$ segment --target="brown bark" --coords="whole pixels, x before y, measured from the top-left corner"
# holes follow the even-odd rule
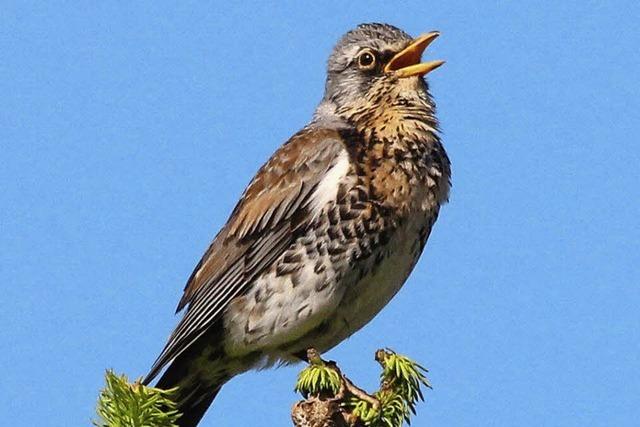
[[[294,427],[351,427],[346,418],[349,415],[344,413],[341,409],[340,401],[333,399],[327,399],[323,400],[315,397],[297,402],[293,407],[291,415]]]

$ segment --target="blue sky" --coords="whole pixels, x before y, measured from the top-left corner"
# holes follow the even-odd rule
[[[454,171],[451,203],[444,208],[422,259],[403,290],[371,324],[330,353],[357,383],[373,389],[378,372],[372,353],[384,345],[414,357],[429,368],[434,390],[427,393],[414,426],[632,426],[640,419],[639,219],[640,64],[637,2],[387,2],[245,4],[241,6],[162,2],[93,4],[5,2],[0,13],[0,279],[2,283],[0,417],[15,425],[87,426],[106,367],[136,377],[145,373],[177,320],[172,314],[186,279],[254,172],[282,142],[306,123],[323,92],[325,60],[337,38],[360,22],[390,22],[415,35],[435,28],[443,32],[427,56],[448,61],[429,77]],[[297,367],[243,375],[226,386],[202,425],[287,425]]]

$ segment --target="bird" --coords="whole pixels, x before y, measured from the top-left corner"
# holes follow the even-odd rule
[[[367,22],[349,31],[338,40],[328,60],[324,94],[309,123],[287,140],[257,172],[189,278],[175,313],[185,311],[142,384],[149,385],[162,372],[154,387],[165,389],[178,387],[175,399],[182,416],[177,423],[182,427],[196,427],[224,384],[242,372],[304,361],[309,347],[324,352],[336,346],[371,321],[401,288],[419,259],[441,208],[448,200],[451,184],[451,163],[442,143],[433,100],[425,76],[445,61],[420,62],[423,52],[440,34],[435,30],[414,38],[394,25]]]

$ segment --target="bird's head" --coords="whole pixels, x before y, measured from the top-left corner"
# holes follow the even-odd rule
[[[362,24],[342,37],[335,47],[328,61],[327,81],[323,100],[316,114],[336,114],[342,118],[351,121],[357,121],[364,112],[373,112],[398,106],[424,106],[429,108],[430,99],[427,92],[427,86],[423,76],[442,65],[444,61],[421,62],[422,53],[440,33],[434,31],[414,38],[396,27],[386,24]]]

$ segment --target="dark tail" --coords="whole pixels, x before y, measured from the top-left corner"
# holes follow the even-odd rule
[[[163,389],[170,389],[177,386],[178,390],[175,399],[178,406],[178,410],[182,415],[177,422],[178,426],[183,427],[196,427],[204,415],[223,385],[227,380],[227,376],[221,376],[219,380],[206,379],[199,376],[194,371],[193,360],[185,360],[179,357],[166,370],[156,385],[156,387]]]
[[[182,416],[176,421],[179,427],[196,427],[199,422],[224,384],[231,378],[227,372],[224,352],[216,346],[216,341],[208,340],[212,338],[206,334],[171,362],[155,386],[161,389],[170,389],[178,386],[177,394],[174,399]],[[148,378],[143,383],[147,383],[153,378]]]

